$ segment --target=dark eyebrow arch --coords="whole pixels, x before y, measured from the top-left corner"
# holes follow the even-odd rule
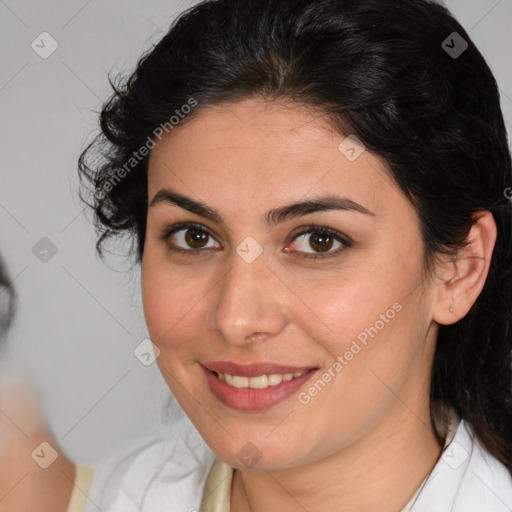
[[[332,210],[339,210],[359,213],[374,217],[375,214],[362,205],[350,199],[333,195],[328,195],[313,199],[294,203],[271,210],[264,215],[264,219],[266,226],[270,228],[282,222],[303,216],[311,213]],[[165,188],[158,191],[149,204],[150,208],[162,203],[175,205],[197,215],[201,216],[225,226],[226,224],[220,213],[213,208],[200,201],[199,201]]]

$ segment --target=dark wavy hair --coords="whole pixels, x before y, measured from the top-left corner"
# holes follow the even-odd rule
[[[468,233],[479,211],[492,211],[499,232],[485,286],[468,314],[453,325],[440,326],[432,372],[431,407],[434,433],[443,439],[436,425],[437,402],[451,406],[469,423],[482,444],[512,472],[512,313],[511,204],[503,192],[512,185],[511,157],[495,78],[463,27],[440,5],[428,0],[316,0],[213,0],[202,2],[186,11],[173,24],[167,34],[140,58],[131,76],[110,81],[115,92],[104,104],[100,116],[101,131],[80,155],[81,198],[93,209],[99,255],[105,240],[113,235],[130,234],[138,262],[142,260],[147,214],[147,155],[134,161],[133,155],[155,138],[159,126],[167,124],[166,132],[174,129],[168,120],[193,98],[199,105],[180,121],[182,125],[202,111],[200,107],[257,97],[310,106],[324,113],[341,134],[354,134],[387,163],[392,178],[418,211],[424,247],[425,267],[430,273],[438,255],[454,255],[467,244]],[[464,40],[468,47],[459,55],[448,50],[464,50]]]

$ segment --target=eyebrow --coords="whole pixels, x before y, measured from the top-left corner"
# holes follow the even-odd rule
[[[312,213],[317,212],[333,210],[339,210],[353,212],[357,212],[374,218],[375,214],[362,205],[348,198],[334,195],[327,195],[309,200],[294,203],[268,211],[264,216],[265,224],[270,228],[280,223]],[[225,226],[226,224],[220,213],[215,209],[200,201],[198,201],[169,189],[164,188],[157,192],[149,205],[150,208],[160,204],[168,204],[175,205],[197,215],[201,216]]]

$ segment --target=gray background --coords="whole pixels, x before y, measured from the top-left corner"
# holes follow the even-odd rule
[[[194,2],[163,0],[60,0],[0,0],[0,144],[0,248],[19,297],[17,316],[0,360],[0,375],[22,376],[37,388],[44,413],[57,440],[74,460],[91,463],[141,436],[160,429],[164,421],[162,411],[170,395],[155,364],[145,367],[132,352],[147,335],[141,307],[138,274],[123,257],[111,255],[104,264],[94,253],[94,229],[79,200],[76,162],[81,149],[96,131],[96,113],[110,92],[106,75],[133,68],[139,54],[164,35],[172,18]],[[510,52],[512,48],[512,0],[446,0],[446,4],[466,28],[491,65],[502,92],[502,104],[509,128],[512,117],[512,69]],[[58,42],[58,49],[44,60],[30,46],[44,30]],[[45,236],[58,249],[45,263],[34,255],[33,248]],[[121,255],[127,246],[117,245],[111,249]]]

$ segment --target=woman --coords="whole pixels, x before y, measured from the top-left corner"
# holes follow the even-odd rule
[[[276,506],[282,511],[506,511],[512,508],[511,285],[511,208],[504,192],[512,181],[511,161],[497,88],[491,71],[463,28],[446,9],[427,0],[322,0],[313,3],[305,0],[218,0],[203,2],[185,12],[106,103],[101,114],[101,133],[80,157],[80,172],[99,231],[98,250],[110,235],[132,234],[141,271],[145,317],[161,373],[187,417],[163,439],[150,441],[98,467],[90,496],[94,505],[111,512],[181,510],[261,512]]]

